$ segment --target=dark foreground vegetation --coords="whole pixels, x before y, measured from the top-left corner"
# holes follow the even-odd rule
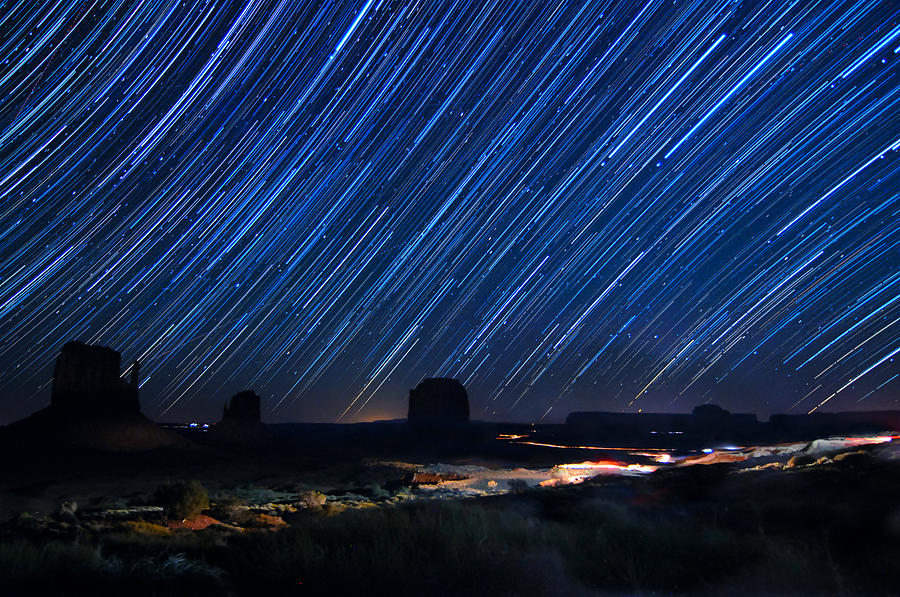
[[[412,501],[405,504],[341,510],[316,501],[284,518],[288,524],[278,531],[215,525],[200,531],[171,529],[152,522],[130,522],[100,533],[74,520],[76,514],[63,513],[51,531],[22,516],[6,525],[0,538],[0,572],[5,594],[230,595],[900,595],[900,469],[893,460],[861,451],[839,461],[790,468],[735,472],[727,464],[666,470],[643,478],[606,478],[578,486],[524,490],[508,495],[461,501]],[[209,513],[223,512],[234,504],[212,504]]]

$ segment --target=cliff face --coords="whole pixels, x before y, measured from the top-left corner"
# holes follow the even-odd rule
[[[108,452],[142,452],[161,448],[188,447],[190,442],[148,420],[140,411],[138,364],[133,363],[130,382],[120,375],[121,354],[109,347],[70,342],[63,346],[55,364],[50,406],[8,426],[0,436],[0,450],[14,446],[28,456],[22,466],[41,461],[57,466],[64,462],[71,467],[93,466],[90,460],[83,460],[86,449]]]
[[[261,423],[260,404],[260,398],[256,393],[250,390],[239,392],[239,393],[232,397],[229,403],[225,406],[222,421],[223,424],[239,424],[244,425]]]
[[[55,365],[51,401],[51,409],[78,417],[117,416],[139,414],[140,410],[136,375],[132,384],[120,377],[121,359],[120,353],[108,347],[89,345],[79,342],[69,342],[63,347]]]
[[[469,420],[469,408],[468,397],[465,389],[459,381],[449,378],[428,378],[419,383],[414,389],[410,390],[409,399],[408,421],[410,425],[416,426],[427,425],[454,425],[467,424]]]

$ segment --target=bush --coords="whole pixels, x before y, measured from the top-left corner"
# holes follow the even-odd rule
[[[155,501],[163,507],[166,515],[175,519],[182,520],[195,517],[209,507],[209,499],[207,489],[197,480],[181,481],[163,485],[158,488],[155,495]]]
[[[171,534],[170,528],[153,523],[142,521],[127,521],[125,524],[130,531],[139,535],[156,536],[167,536]]]
[[[225,496],[215,500],[212,516],[217,519],[236,524],[243,525],[249,522],[253,518],[253,514],[250,510],[246,501],[237,497],[229,496]]]
[[[391,493],[384,488],[381,484],[377,483],[371,483],[365,487],[364,494],[372,499],[382,499],[391,497]]]
[[[472,504],[432,502],[409,507],[349,509],[336,516],[309,516],[303,524],[272,533],[235,534],[229,538],[228,549],[219,553],[226,561],[215,562],[230,572],[239,592],[251,594],[265,581],[272,593],[295,591],[299,582],[306,594],[479,595],[520,595],[574,594],[563,563],[555,552],[548,548],[548,529],[534,526],[520,513],[488,510]]]
[[[78,507],[76,502],[70,498],[61,502],[58,506],[56,513],[56,517],[65,521],[74,521]]]
[[[45,522],[43,521],[37,516],[29,512],[21,512],[15,519],[14,524],[16,528],[23,530],[37,530],[45,526]]]
[[[526,481],[519,479],[511,479],[507,482],[511,492],[515,494],[520,494],[528,491],[529,487]]]
[[[128,500],[120,498],[108,497],[104,497],[97,500],[92,509],[104,511],[126,510],[129,506]]]
[[[95,546],[57,541],[51,541],[44,544],[36,544],[25,540],[8,543],[0,543],[0,577],[6,587],[23,582],[41,586],[63,585],[92,576],[102,567],[103,561],[99,549]]]
[[[326,502],[326,497],[323,493],[313,490],[308,490],[298,493],[297,506],[303,508],[316,508],[324,506]]]

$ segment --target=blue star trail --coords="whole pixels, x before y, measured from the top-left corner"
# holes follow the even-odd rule
[[[737,411],[766,413],[897,407],[900,394],[900,8],[892,2],[828,1],[389,2],[88,0],[77,2],[1,2],[0,43],[0,420],[8,422],[46,404],[53,360],[62,343],[74,339],[116,347],[126,362],[141,361],[143,411],[160,419],[216,418],[229,394],[249,386],[262,394],[267,420],[353,421],[404,416],[406,390],[425,376],[456,376],[469,388],[475,418],[557,421],[571,410],[686,410],[710,400]]]

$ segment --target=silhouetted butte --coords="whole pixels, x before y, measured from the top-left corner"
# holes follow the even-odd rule
[[[431,426],[464,425],[469,422],[469,409],[468,396],[464,387],[458,380],[450,378],[426,378],[410,391],[409,398],[408,422],[412,427]]]
[[[0,439],[6,444],[29,447],[22,452],[37,456],[41,453],[49,453],[55,461],[64,454],[76,459],[78,452],[69,448],[91,448],[106,451],[140,451],[187,445],[185,440],[150,421],[140,412],[138,364],[134,362],[130,381],[123,379],[120,372],[121,354],[108,347],[73,341],[63,345],[55,364],[50,406],[10,425]],[[52,446],[67,446],[67,450],[61,451]]]
[[[260,398],[253,390],[246,390],[240,392],[231,398],[230,402],[225,405],[222,420],[222,424],[236,424],[240,425],[257,424],[261,424],[260,403]]]
[[[104,417],[140,414],[140,407],[138,393],[137,364],[135,362],[131,381],[126,381],[120,376],[121,360],[120,353],[108,347],[73,341],[64,345],[55,364],[50,406],[55,410],[76,417]]]

